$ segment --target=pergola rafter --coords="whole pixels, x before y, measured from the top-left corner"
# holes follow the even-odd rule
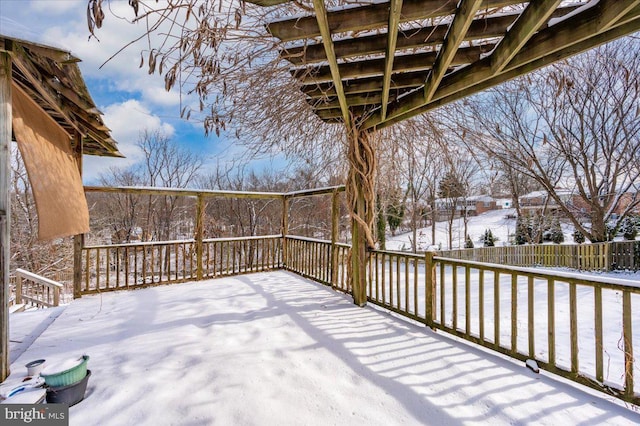
[[[623,35],[640,30],[638,22],[640,0],[546,0],[527,2],[512,0],[399,0],[326,10],[322,1],[314,0],[315,14],[272,22],[267,25],[267,30],[282,42],[281,57],[292,63],[291,74],[302,83],[301,89],[315,113],[324,121],[350,120],[344,110],[345,105],[360,129],[382,128],[426,111],[456,98],[456,93],[470,94],[543,66],[568,52],[577,53],[595,46],[617,34]],[[269,6],[284,3],[288,0],[257,0],[253,3]]]
[[[397,29],[400,22],[400,16],[403,0],[390,0],[390,7],[387,40],[387,45],[385,55],[385,62],[383,78],[381,105],[381,114],[383,118],[386,116],[386,111],[388,102],[392,75],[393,71],[398,34]]]
[[[437,58],[427,79],[424,85],[424,99],[426,103],[431,99],[444,75],[451,64],[466,33],[477,11],[482,4],[482,0],[461,0],[460,4],[452,20],[451,24],[440,49]],[[381,120],[385,118],[382,114]]]
[[[335,53],[333,48],[333,44],[327,18],[327,13],[324,4],[324,0],[313,0],[314,8],[316,13],[317,21],[322,38],[327,58],[329,62],[329,66],[332,78],[335,83],[336,92],[339,102],[343,120],[345,124],[349,127],[351,122],[348,104],[343,90],[341,74]]]

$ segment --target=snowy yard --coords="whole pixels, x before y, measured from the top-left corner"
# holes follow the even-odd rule
[[[453,425],[458,424],[638,424],[640,415],[608,396],[569,384],[546,374],[535,374],[520,364],[406,322],[374,308],[356,308],[348,296],[286,272],[271,272],[193,283],[82,297],[69,305],[12,366],[12,381],[22,377],[27,361],[44,357],[50,362],[85,353],[91,356],[88,367],[93,371],[85,400],[70,409],[71,425],[168,424],[272,425],[415,424]],[[27,313],[12,315],[12,335],[27,334],[39,325]]]
[[[482,237],[487,229],[491,230],[496,240],[496,246],[509,245],[510,238],[515,232],[516,226],[515,209],[501,209],[486,212],[477,216],[469,216],[467,231],[473,241],[476,248],[482,247]],[[448,250],[448,225],[447,221],[436,222],[435,241],[432,241],[432,231],[431,226],[417,230],[418,251],[424,251],[429,249]],[[410,250],[412,246],[411,242],[412,234],[404,230],[393,236],[387,236],[386,249],[394,251]],[[453,249],[463,248],[465,242],[464,223],[462,218],[458,218],[453,221],[452,234]],[[573,225],[566,223],[561,223],[564,237],[564,244],[573,244]],[[618,239],[622,238],[620,233]]]

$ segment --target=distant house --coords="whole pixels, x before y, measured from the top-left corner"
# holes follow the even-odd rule
[[[453,199],[451,198],[442,198],[436,199],[435,204],[437,212],[436,220],[441,221],[451,217],[452,210],[455,209],[454,217],[461,217],[465,215],[470,216],[475,216],[491,210],[495,210],[499,208],[495,199],[486,195],[478,195],[476,196],[462,197]]]
[[[535,191],[520,197],[519,200],[521,211],[526,214],[548,214],[556,212],[560,210],[560,206],[555,199],[551,198],[546,191]],[[582,197],[567,189],[556,189],[556,192],[563,203],[571,210],[587,215],[591,212],[589,205]],[[614,213],[620,214],[632,203],[640,197],[640,193],[634,192],[627,192],[621,196],[619,201],[614,209]],[[640,214],[640,205],[632,209],[632,213],[636,214]]]
[[[622,194],[619,201],[614,210],[615,213],[619,215],[623,213],[631,203],[635,202],[640,199],[640,192],[627,192]],[[631,214],[640,214],[640,205],[637,205],[631,209]]]
[[[495,200],[498,209],[508,209],[513,208],[513,200],[510,198],[500,198]]]
[[[535,191],[519,197],[519,202],[520,208],[523,213],[532,215],[537,214],[546,214],[556,212],[560,210],[560,206],[554,198],[550,197],[547,191]],[[581,201],[580,197],[575,196],[572,191],[567,189],[556,189],[556,193],[559,197],[563,204],[571,206],[574,205],[579,205]]]

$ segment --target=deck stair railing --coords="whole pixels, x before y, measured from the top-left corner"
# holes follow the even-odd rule
[[[62,284],[41,276],[22,269],[15,270],[15,305],[25,304],[40,308],[56,307],[60,305],[61,290],[64,288]]]

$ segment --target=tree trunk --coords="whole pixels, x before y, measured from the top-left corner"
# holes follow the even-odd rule
[[[357,306],[365,306],[367,301],[366,290],[366,267],[368,259],[367,251],[375,247],[372,233],[375,208],[375,194],[374,187],[376,166],[374,149],[371,143],[371,134],[351,128],[348,134],[348,144],[349,173],[346,187],[350,212],[352,219],[352,244],[350,273],[350,280],[354,302]]]

